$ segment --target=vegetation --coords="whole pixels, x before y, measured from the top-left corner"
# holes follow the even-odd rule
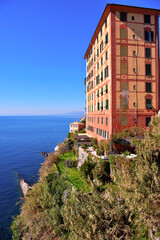
[[[26,196],[20,215],[14,221],[12,225],[13,236],[13,240],[30,240],[50,240],[54,239],[59,240],[72,240],[91,239],[95,240],[99,239],[110,240],[154,240],[160,238],[160,141],[160,118],[155,117],[150,124],[149,128],[137,144],[137,157],[133,159],[128,159],[124,156],[118,156],[111,155],[108,162],[99,158],[96,163],[92,162],[91,157],[88,157],[87,161],[82,165],[80,171],[76,168],[66,166],[66,161],[71,163],[76,162],[75,156],[73,152],[68,150],[64,153],[53,154],[53,156],[46,160],[40,171],[40,179],[38,183],[33,186]],[[131,136],[140,135],[141,131],[139,129]],[[131,135],[131,133],[125,132],[125,134]]]

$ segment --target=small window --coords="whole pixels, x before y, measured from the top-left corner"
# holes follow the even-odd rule
[[[151,64],[146,64],[146,76],[151,76]]]
[[[136,69],[134,68],[133,67],[133,72],[136,73]]]
[[[136,90],[136,85],[133,85],[133,89]]]
[[[135,101],[133,104],[134,108],[136,105]]]
[[[135,20],[135,18],[136,17],[132,16],[132,20]]]
[[[108,117],[106,117],[106,127],[108,124]]]
[[[133,38],[135,41],[135,35],[134,33]]]
[[[146,58],[151,58],[151,48],[145,48],[145,54]]]
[[[149,24],[150,24],[150,15],[144,15],[144,23]]]
[[[146,92],[151,92],[151,83],[146,83]]]
[[[146,99],[146,107],[147,109],[151,109],[152,107],[152,100],[150,99]]]
[[[151,122],[151,117],[146,117],[146,126],[149,126],[150,120]]]
[[[127,13],[125,12],[120,12],[120,20],[124,22],[125,21],[127,21]]]
[[[136,54],[136,51],[133,51],[133,55],[135,58]]]

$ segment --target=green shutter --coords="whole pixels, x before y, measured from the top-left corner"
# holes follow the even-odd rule
[[[108,84],[106,84],[106,93],[108,93]]]
[[[106,117],[106,125],[108,125],[108,117]]]
[[[153,43],[154,39],[154,33],[155,32],[151,31],[151,40]]]
[[[121,91],[125,91],[128,90],[128,86],[127,81],[122,81],[121,84]]]
[[[146,64],[146,76],[151,76],[151,64]]]
[[[125,28],[121,28],[121,39],[127,39],[127,29]]]
[[[108,32],[106,35],[106,45],[108,42]]]
[[[127,56],[127,46],[126,45],[122,45],[121,48],[121,56]]]
[[[146,99],[146,107],[147,109],[151,109],[152,108],[151,99]]]
[[[121,97],[121,109],[127,109],[128,107],[128,101],[127,97],[123,97],[122,99]]]
[[[125,62],[121,62],[121,74],[127,74],[128,70],[127,67],[127,63]]]
[[[151,83],[146,83],[146,92],[151,92]]]
[[[151,58],[151,49],[150,48],[146,48],[145,50],[146,56],[146,58]]]
[[[127,115],[122,114],[121,117],[121,125],[123,126],[127,126]]]
[[[109,99],[107,99],[106,102],[106,109],[109,109]]]

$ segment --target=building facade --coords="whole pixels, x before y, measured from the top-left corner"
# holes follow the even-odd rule
[[[77,121],[76,122],[70,123],[70,132],[76,133],[74,132],[79,131],[85,128],[85,124]]]
[[[86,60],[86,68],[87,70],[85,84],[86,82],[86,129],[88,134],[99,139],[108,139],[112,134],[124,129],[137,126],[140,127],[146,127],[154,114],[154,110],[160,108],[160,95],[159,91],[160,87],[159,68],[159,19],[160,10],[112,4],[108,4],[105,9],[92,38],[84,57]]]

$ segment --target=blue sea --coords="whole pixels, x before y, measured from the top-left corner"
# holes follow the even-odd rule
[[[69,116],[24,116],[10,117],[6,117],[0,117],[0,240],[10,240],[12,237],[10,227],[14,217],[19,213],[22,201],[22,196],[21,191],[19,185],[19,181],[18,174],[22,177],[31,185],[35,183],[38,179],[38,172],[45,157],[40,152],[49,152],[54,151],[55,146],[66,138],[69,131],[69,123],[73,122],[80,119]]]

